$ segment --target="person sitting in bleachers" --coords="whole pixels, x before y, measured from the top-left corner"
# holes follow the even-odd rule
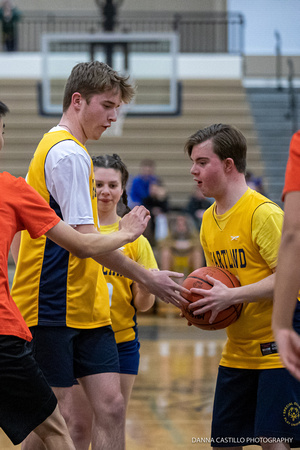
[[[196,188],[190,197],[186,208],[187,212],[193,217],[197,230],[200,230],[203,215],[206,209],[210,207],[212,203],[212,201],[204,196],[199,188]]]
[[[147,238],[153,247],[154,247],[167,236],[168,232],[168,225],[167,214],[169,210],[169,203],[167,191],[165,187],[161,182],[157,180],[150,185],[149,190],[149,195],[144,199],[143,204],[150,212],[151,218],[144,233]]]
[[[149,196],[149,192],[151,184],[158,181],[158,178],[155,173],[155,162],[150,159],[145,159],[140,162],[140,169],[139,173],[132,179],[129,196],[129,207],[132,208],[137,205],[144,205],[144,199]]]
[[[170,270],[174,270],[184,274],[186,276],[194,270],[205,265],[205,263],[202,248],[199,241],[199,235],[191,216],[183,212],[176,213],[169,213],[169,235],[159,244],[160,258],[160,269]]]
[[[245,176],[247,185],[252,189],[262,194],[263,195],[265,195],[265,192],[262,179],[261,177],[256,177],[251,171],[247,171]]]

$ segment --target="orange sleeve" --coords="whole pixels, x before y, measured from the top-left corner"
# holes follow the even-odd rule
[[[18,205],[17,209],[19,222],[19,230],[27,229],[32,239],[38,238],[44,234],[57,224],[61,220],[50,206],[38,192],[34,188],[27,184],[25,180],[21,177],[16,180],[15,187],[19,192]]]
[[[287,164],[285,176],[285,183],[282,198],[283,201],[285,196],[288,192],[300,191],[300,130],[293,135],[290,145],[289,158]]]

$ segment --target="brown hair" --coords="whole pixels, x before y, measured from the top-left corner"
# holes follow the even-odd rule
[[[89,103],[91,97],[96,94],[100,94],[107,91],[112,90],[120,91],[122,101],[125,103],[129,103],[135,95],[135,86],[129,83],[129,77],[123,77],[105,63],[97,61],[81,63],[74,66],[66,83],[63,101],[63,113],[67,110],[71,103],[72,96],[74,92],[79,92],[85,100]]]
[[[92,159],[94,167],[97,167],[109,169],[113,169],[120,172],[121,176],[121,180],[123,192],[122,196],[118,205],[118,214],[122,216],[125,212],[126,213],[130,211],[128,204],[128,198],[126,190],[126,186],[129,178],[129,173],[125,164],[117,154],[109,155],[105,155],[93,156]]]
[[[9,109],[1,100],[0,103],[0,117],[2,117],[6,115],[9,111]]]
[[[246,161],[247,145],[246,140],[242,133],[236,128],[230,125],[220,124],[215,124],[200,130],[190,136],[185,145],[184,149],[190,157],[191,155],[193,147],[206,141],[211,140],[213,144],[213,151],[222,161],[228,158],[232,158],[238,172],[245,173],[246,169]]]

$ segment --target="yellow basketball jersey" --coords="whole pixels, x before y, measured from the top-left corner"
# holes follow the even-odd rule
[[[283,218],[283,212],[280,207],[257,192],[249,188],[237,203],[223,215],[216,215],[215,203],[204,213],[200,236],[208,266],[217,266],[227,269],[237,277],[242,285],[248,285],[259,281],[272,274],[272,269],[276,268]],[[282,367],[274,340],[271,327],[272,305],[272,300],[263,300],[258,302],[244,303],[240,318],[226,329],[228,338],[222,354],[221,365],[229,367],[255,369]]]
[[[136,310],[134,306],[132,292],[131,288],[133,281],[109,269],[103,268],[103,272],[108,286],[110,297],[110,305],[112,325],[117,343],[130,341],[136,338],[137,329]],[[120,249],[124,254],[147,269],[157,269],[157,264],[152,249],[147,239],[142,235],[133,242],[127,244]],[[118,222],[114,224],[105,226],[100,226],[101,233],[108,234],[118,230],[119,225]]]
[[[93,328],[111,324],[109,306],[109,300],[107,286],[100,265],[90,258],[80,259],[74,256],[44,236],[38,239],[31,239],[26,230],[22,234],[18,261],[12,288],[12,295],[28,326],[42,325],[47,326],[65,326],[77,328]],[[70,134],[65,130],[46,133],[38,146],[30,165],[27,178],[28,183],[35,188],[57,213],[62,218],[60,207],[48,192],[44,174],[45,160],[50,149],[55,145],[64,140],[73,140],[87,152],[86,148]],[[96,228],[98,223],[97,212],[97,203],[92,161],[89,182],[94,221]]]

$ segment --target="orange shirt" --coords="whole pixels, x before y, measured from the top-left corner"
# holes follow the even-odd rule
[[[22,316],[10,294],[9,288],[8,269],[7,265],[9,252],[14,235],[19,231],[27,229],[32,238],[38,238],[48,231],[60,221],[59,217],[55,213],[49,206],[45,200],[31,187],[26,182],[23,178],[16,178],[6,172],[0,174],[0,231],[1,235],[0,244],[0,335],[12,335],[29,341],[33,338]]]
[[[282,198],[283,201],[285,196],[288,192],[300,191],[300,130],[293,135],[290,145],[289,158],[287,164],[285,178],[285,183]]]

